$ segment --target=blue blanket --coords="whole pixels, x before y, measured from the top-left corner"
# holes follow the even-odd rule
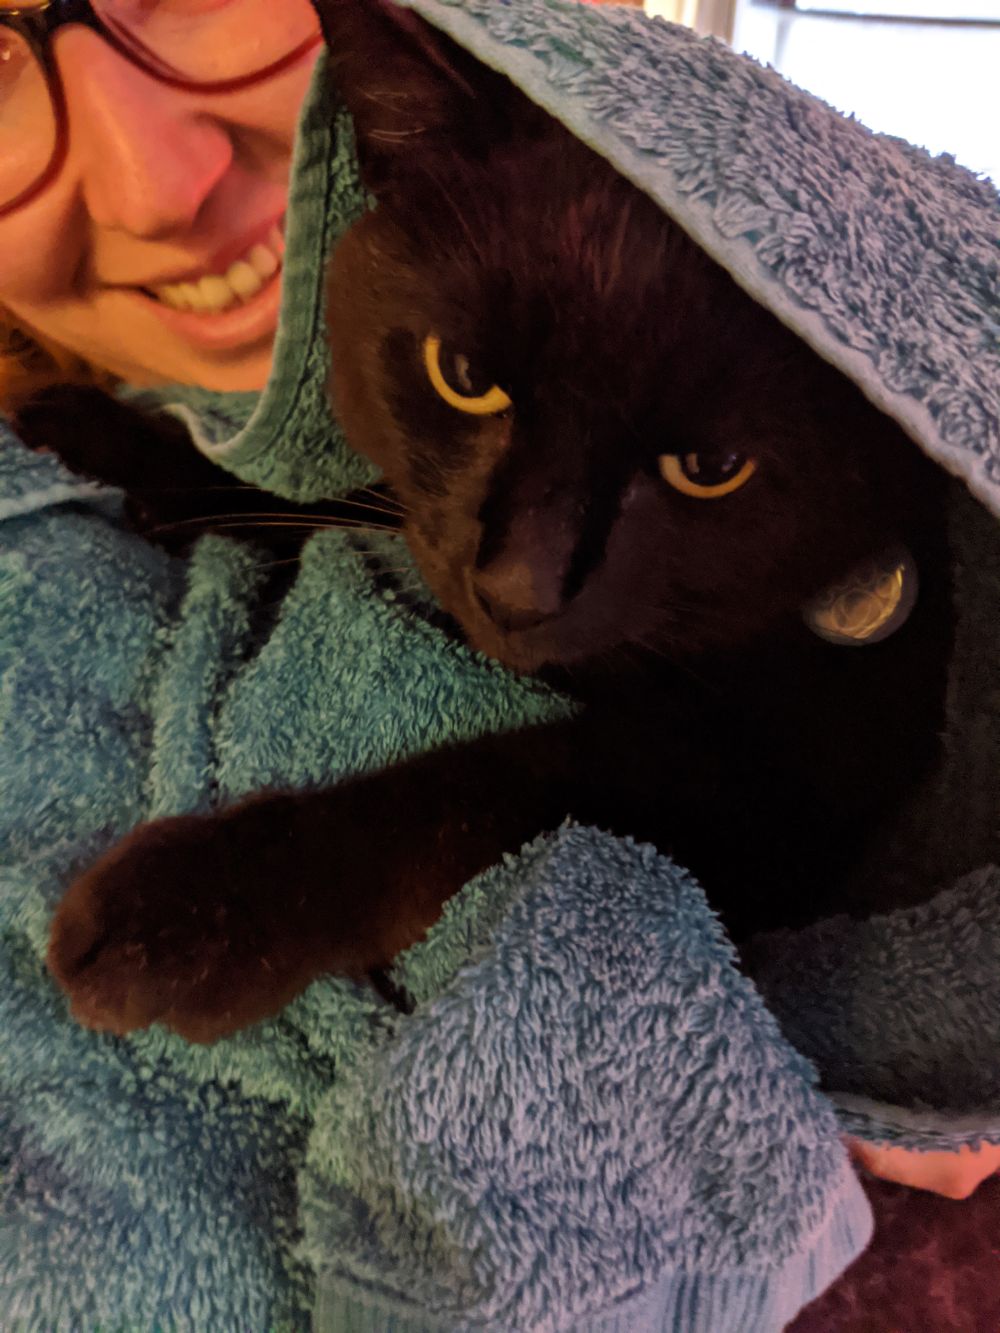
[[[569,825],[471,883],[397,969],[417,1008],[403,1018],[367,990],[333,978],[317,983],[274,1021],[203,1049],[157,1028],[122,1040],[77,1029],[42,966],[50,911],[76,869],[149,814],[202,808],[264,785],[330,782],[457,736],[557,715],[567,704],[442,637],[395,537],[319,534],[277,614],[263,603],[266,568],[241,544],[209,537],[184,561],[147,546],[121,525],[119,496],[84,483],[0,429],[0,1319],[3,1329],[338,1330],[680,1330],[710,1333],[779,1329],[866,1244],[871,1219],[839,1138],[843,1130],[926,1148],[1000,1140],[1000,873],[997,869],[1000,637],[1000,205],[990,184],[896,141],[877,138],[724,47],[632,13],[538,0],[415,0],[411,6],[509,76],[651,195],[747,288],[906,427],[918,444],[968,484],[953,503],[959,613],[946,766],[894,832],[921,866],[940,867],[942,894],[924,907],[865,924],[843,920],[755,941],[746,977],[697,884],[651,849]],[[297,147],[281,331],[273,377],[262,397],[167,394],[207,450],[244,478],[302,498],[338,492],[370,476],[345,448],[323,398],[322,263],[333,239],[362,210],[349,124],[331,103],[321,64]],[[981,867],[954,884],[947,868],[956,844]]]

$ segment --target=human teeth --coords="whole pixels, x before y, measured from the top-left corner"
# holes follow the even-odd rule
[[[232,265],[226,276],[230,285],[239,296],[246,299],[257,293],[263,286],[263,280],[249,262],[239,261]]]
[[[205,276],[199,283],[200,294],[208,309],[223,309],[232,302],[233,290],[226,277],[214,276]]]
[[[201,291],[201,283],[189,283],[180,284],[180,295],[187,308],[193,309],[197,311],[203,311],[208,308]]]
[[[232,264],[225,274],[209,274],[197,281],[166,285],[153,289],[153,293],[162,303],[180,310],[192,310],[199,313],[218,313],[237,303],[244,302],[255,296],[279,269],[284,251],[284,239],[276,226],[270,233],[266,244],[256,244],[246,256]]]
[[[280,264],[280,258],[267,246],[258,243],[251,251],[248,257],[251,267],[265,280],[273,275],[277,270]]]
[[[184,308],[188,304],[184,296],[182,283],[158,289],[160,299],[167,301],[172,305],[178,308]]]

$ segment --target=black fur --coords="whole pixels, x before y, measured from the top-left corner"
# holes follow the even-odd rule
[[[327,792],[266,794],[216,816],[167,820],[139,829],[72,886],[55,919],[49,962],[82,1021],[121,1032],[159,1019],[199,1041],[274,1013],[321,971],[378,972],[435,920],[444,901],[471,876],[567,816],[651,841],[693,869],[738,939],[761,926],[798,923],[837,909],[871,912],[889,904],[860,873],[869,841],[936,762],[952,621],[941,475],[858,391],[740,291],[659,209],[512,88],[406,13],[361,0],[324,0],[337,84],[358,125],[361,159],[378,207],[342,240],[332,260],[329,300],[335,405],[353,445],[377,462],[406,509],[406,536],[431,587],[474,645],[519,671],[539,672],[581,700],[577,719],[445,749]],[[909,622],[883,644],[858,650],[828,646],[802,626],[802,602],[857,561],[901,540],[921,566],[922,594]],[[430,334],[470,361],[470,383],[496,383],[511,399],[508,410],[476,418],[449,407],[428,381],[421,352]],[[730,458],[755,460],[758,469],[742,489],[715,501],[677,493],[660,476],[661,457],[695,454],[724,474]]]

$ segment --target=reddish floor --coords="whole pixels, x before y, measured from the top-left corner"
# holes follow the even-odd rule
[[[786,1329],[786,1333],[1000,1333],[1000,1178],[989,1178],[968,1200],[954,1201],[874,1180],[864,1182],[876,1214],[876,1231],[871,1246],[827,1293],[811,1305]]]

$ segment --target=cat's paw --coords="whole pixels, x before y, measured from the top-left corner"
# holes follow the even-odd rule
[[[193,1042],[208,1042],[275,1014],[316,977],[319,969],[299,903],[289,897],[274,849],[252,849],[235,842],[225,819],[191,816],[162,820],[139,827],[73,883],[54,914],[47,966],[70,1000],[72,1015],[84,1026],[121,1035],[160,1021]]]

